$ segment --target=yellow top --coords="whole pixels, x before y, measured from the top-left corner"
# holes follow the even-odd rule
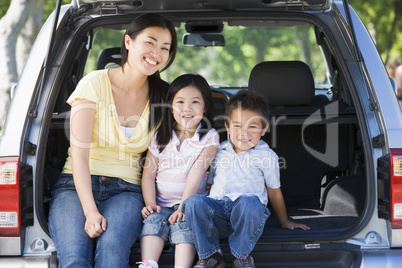
[[[149,116],[150,110],[148,102],[143,112],[138,118],[138,122],[131,137],[127,138],[121,128],[113,97],[111,87],[111,83],[108,76],[107,70],[102,70],[98,71],[94,71],[84,77],[79,83],[76,88],[67,101],[71,105],[76,99],[85,99],[94,102],[96,106],[90,149],[89,162],[89,166],[91,175],[100,175],[112,177],[118,177],[130,183],[141,185],[141,171],[140,162],[142,153],[147,149],[154,134],[154,131],[148,132]],[[72,173],[71,162],[71,153],[69,148],[67,160],[63,170],[64,173]]]

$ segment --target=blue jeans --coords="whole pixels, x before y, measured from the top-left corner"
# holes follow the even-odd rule
[[[194,244],[194,240],[193,235],[191,231],[187,226],[186,222],[181,221],[171,225],[168,220],[172,213],[177,210],[178,206],[171,207],[161,207],[161,212],[159,213],[155,212],[148,216],[143,222],[144,224],[141,233],[140,237],[147,235],[156,235],[160,237],[166,241],[169,239],[170,243],[174,245],[179,244],[185,243]]]
[[[119,178],[114,178],[98,176],[91,176],[92,182],[92,189],[94,198],[99,211],[105,218],[107,222],[106,231],[101,234],[98,238],[92,239],[88,236],[84,229],[86,219],[74,185],[72,174],[61,174],[54,188],[50,205],[49,220],[49,231],[57,250],[59,263],[59,267],[129,267],[129,258],[132,246],[137,239],[141,230],[142,224],[141,210],[144,205],[142,194],[140,186],[129,183]]]
[[[254,248],[264,229],[265,223],[268,218],[270,213],[266,206],[255,196],[242,196],[233,201],[226,197],[221,200],[217,200],[200,195],[192,195],[184,201],[183,208],[187,224],[192,231],[194,236],[194,240],[198,255],[200,259],[205,259],[217,252],[220,248],[220,239],[228,238],[231,253],[238,259],[243,259],[247,257]]]

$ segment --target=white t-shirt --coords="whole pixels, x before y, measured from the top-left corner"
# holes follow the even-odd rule
[[[257,196],[263,204],[267,205],[268,201],[267,194],[265,186],[276,189],[280,187],[280,180],[278,156],[273,150],[269,148],[268,144],[261,140],[255,147],[237,154],[234,150],[232,143],[228,140],[222,143],[219,148],[216,156],[210,168],[210,172],[207,181],[211,186],[209,197],[219,200],[226,196],[234,201],[241,196]]]
[[[204,148],[215,145],[215,146],[219,146],[219,133],[214,129],[210,129],[204,136],[200,142],[199,138],[199,126],[193,137],[185,140],[182,143],[178,152],[177,147],[180,143],[180,142],[174,131],[171,140],[161,153],[159,153],[159,148],[156,139],[156,133],[154,136],[148,149],[155,156],[159,159],[158,168],[156,178],[156,200],[158,205],[165,207],[171,207],[181,202],[182,197],[187,179],[188,172]],[[207,195],[206,183],[207,173],[205,173],[197,194]]]

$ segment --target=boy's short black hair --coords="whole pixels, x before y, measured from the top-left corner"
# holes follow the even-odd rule
[[[229,124],[232,112],[236,109],[240,108],[246,110],[252,111],[258,113],[262,118],[262,124],[264,129],[268,123],[269,117],[269,105],[267,99],[262,95],[256,92],[247,90],[240,90],[238,93],[230,98],[226,106],[225,113],[226,119],[226,123]]]

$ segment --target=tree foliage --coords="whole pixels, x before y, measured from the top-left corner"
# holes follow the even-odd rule
[[[4,16],[7,11],[8,8],[10,4],[11,0],[2,0],[0,3],[0,18]]]
[[[382,57],[384,62],[386,63],[396,57],[401,58],[402,48],[402,20],[401,16],[402,12],[402,0],[350,0],[349,3],[356,11],[375,40],[378,50]]]
[[[314,29],[307,25],[277,28],[271,27],[228,27],[224,27],[224,34],[226,41],[225,47],[192,47],[180,46],[177,52],[177,56],[172,66],[163,74],[163,78],[169,80],[183,73],[198,73],[206,77],[211,84],[225,85],[230,86],[246,86],[248,83],[248,78],[252,68],[258,63],[264,61],[289,60],[301,60],[307,63],[311,67],[317,82],[323,82],[325,79],[325,66],[321,66],[322,60],[322,55],[319,49],[315,43]],[[186,32],[184,27],[177,29],[177,34],[180,39]]]
[[[2,60],[0,63],[0,75],[2,78],[2,82],[0,85],[0,132],[5,122],[10,95],[10,89],[17,81],[30,49],[35,39],[40,27],[44,22],[54,8],[56,0],[28,0],[1,0],[0,5],[0,57]],[[62,3],[70,3],[66,0]]]
[[[44,22],[55,8],[57,0],[45,0],[44,2],[43,9],[44,13],[43,22]],[[12,0],[1,0],[0,3],[0,18],[4,16]],[[62,3],[63,4],[67,4],[71,3],[71,0],[63,0]]]

